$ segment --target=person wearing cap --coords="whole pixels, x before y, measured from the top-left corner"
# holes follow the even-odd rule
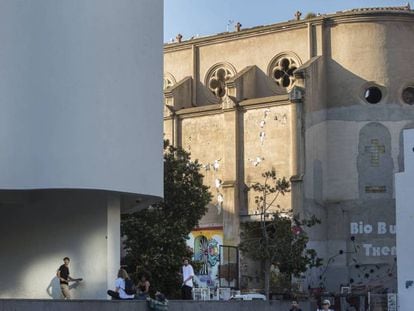
[[[332,311],[334,310],[330,308],[331,303],[330,302],[328,299],[326,299],[322,301],[321,308],[319,309],[316,310],[318,311]]]
[[[292,301],[290,310],[288,311],[302,311],[302,310],[299,306],[298,302],[296,301]]]

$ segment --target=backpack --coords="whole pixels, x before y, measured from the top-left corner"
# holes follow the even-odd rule
[[[148,301],[147,299],[149,309],[155,311],[164,311],[168,310],[168,302],[166,299],[163,301],[161,301],[149,298]]]
[[[132,280],[130,279],[125,279],[125,288],[124,290],[127,295],[132,295],[136,294],[136,289],[134,284]]]

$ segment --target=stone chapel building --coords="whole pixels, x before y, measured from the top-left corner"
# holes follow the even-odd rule
[[[414,11],[405,7],[355,9],[303,19],[296,13],[296,20],[248,29],[237,27],[235,31],[185,41],[179,36],[176,42],[164,45],[164,136],[175,145],[183,147],[203,164],[203,173],[214,197],[205,216],[191,238],[198,248],[209,248],[210,241],[223,245],[238,245],[241,223],[254,219],[255,211],[254,194],[245,192],[246,186],[262,181],[261,173],[275,167],[278,176],[290,178],[292,191],[280,199],[279,204],[305,216],[315,215],[323,222],[311,230],[309,247],[315,249],[324,260],[324,266],[308,274],[304,280],[304,286],[323,287],[339,293],[341,286],[380,287],[389,291],[396,291],[396,264],[394,174],[403,170],[402,130],[414,127]],[[240,286],[248,285],[259,275],[257,269],[242,262],[240,266]],[[205,282],[213,285],[215,276],[211,275]],[[212,247],[211,255],[217,255],[217,248]],[[216,234],[204,239],[212,229]]]

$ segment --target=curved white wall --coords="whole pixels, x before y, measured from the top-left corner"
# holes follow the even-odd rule
[[[414,195],[413,190],[414,168],[414,129],[408,129],[403,131],[404,147],[404,163],[405,171],[395,174],[396,208],[396,222],[397,234],[396,238],[397,246],[397,262],[398,284],[398,294],[399,310],[411,310],[414,303],[414,271],[412,267],[414,256],[413,244],[411,236],[414,224],[414,213],[413,209]]]
[[[0,284],[0,298],[48,298],[61,299],[59,281],[56,277],[56,271],[62,263],[62,259],[68,255],[71,259],[70,272],[72,277],[81,277],[85,280],[70,291],[73,298],[92,299],[106,299],[106,289],[112,288],[119,264],[119,229],[112,234],[111,230],[119,227],[119,220],[116,225],[110,222],[108,195],[106,191],[76,190],[37,190],[35,191],[0,191],[1,213],[9,217],[0,217],[0,244],[2,251],[2,255],[0,259],[0,273],[2,280]],[[109,240],[113,240],[118,237],[117,249]],[[113,257],[118,257],[118,262],[110,262]]]
[[[34,1],[18,0],[1,0],[0,5],[0,172],[0,189],[84,188],[109,190],[162,196],[162,188],[162,0],[38,0]]]

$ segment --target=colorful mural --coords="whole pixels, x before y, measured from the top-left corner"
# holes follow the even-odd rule
[[[193,261],[199,264],[200,268],[195,270],[196,278],[196,282],[199,287],[218,287],[219,284],[218,269],[220,259],[219,246],[223,244],[223,232],[222,228],[206,228],[204,229],[199,229],[191,231],[187,245],[194,251],[194,256]]]

